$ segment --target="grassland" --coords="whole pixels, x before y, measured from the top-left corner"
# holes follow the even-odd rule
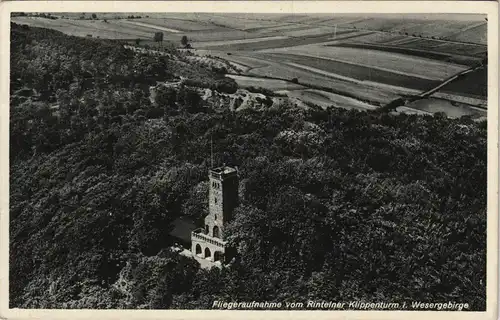
[[[269,62],[268,66],[259,68],[255,68],[249,71],[251,75],[284,79],[290,79],[297,78],[300,84],[308,86],[312,88],[319,88],[349,97],[355,98],[361,101],[367,102],[375,106],[383,105],[397,98],[398,94],[394,91],[390,89],[383,89],[377,86],[372,86],[339,78],[326,72],[314,72],[308,67],[279,63],[275,63]]]
[[[137,38],[141,40],[141,45],[153,45],[153,34],[162,30],[165,39],[179,46],[181,37],[187,36],[193,48],[192,52],[201,56],[212,56],[228,60],[239,72],[237,81],[242,86],[261,86],[271,90],[286,90],[291,97],[326,106],[329,100],[334,106],[360,108],[360,103],[377,107],[388,103],[402,96],[415,95],[462,71],[480,64],[486,56],[486,21],[479,15],[400,15],[321,14],[308,15],[262,14],[170,13],[97,13],[97,19],[89,19],[92,13],[87,13],[83,20],[81,13],[56,13],[60,19],[54,20],[32,17],[14,17],[13,22],[54,29],[73,35],[127,40],[133,44]],[[486,69],[460,78],[444,87],[432,96],[451,103],[443,109],[451,108],[459,102],[463,108],[479,103],[483,108],[486,97]],[[300,84],[289,82],[296,77]],[[433,102],[433,107],[426,111],[438,110]],[[407,106],[408,111],[419,109]],[[247,78],[240,78],[244,75],[252,76]]]
[[[235,79],[240,86],[244,88],[253,87],[263,87],[272,91],[293,90],[304,89],[305,87],[301,85],[292,83],[292,82],[281,80],[264,78],[244,76],[238,75],[228,75],[232,78]]]
[[[17,23],[38,27],[53,29],[63,32],[69,35],[80,36],[84,37],[90,35],[94,37],[113,39],[120,39],[151,38],[155,30],[135,25],[124,24],[121,20],[112,20],[105,22],[102,20],[83,20],[61,19],[54,20],[36,17],[16,17],[13,21]]]
[[[345,47],[350,48],[361,49],[376,50],[385,52],[396,53],[423,58],[447,62],[464,65],[468,66],[477,64],[481,60],[478,58],[467,56],[456,55],[439,52],[401,47],[384,45],[375,44],[355,43],[340,43],[335,45],[331,45],[329,46]]]
[[[418,110],[432,114],[437,112],[441,112],[447,115],[452,118],[457,118],[466,115],[472,116],[474,118],[480,118],[486,116],[486,110],[473,107],[469,105],[447,100],[434,98],[425,99],[416,101],[406,106],[406,107]]]
[[[296,46],[289,48],[282,48],[274,50],[266,50],[265,52],[284,54],[294,53],[292,54],[303,56],[305,61],[315,57],[333,61],[338,61],[372,68],[378,70],[410,75],[419,78],[434,80],[444,79],[467,68],[464,66],[429,59],[425,59],[407,55],[376,50],[371,50],[343,47],[319,46]]]
[[[312,57],[308,56],[306,60],[304,56],[289,54],[269,54],[269,59],[276,61],[280,60],[319,69],[345,77],[362,81],[369,81],[420,90],[427,90],[438,84],[439,81],[425,79],[413,77],[409,75],[400,74],[382,70],[376,70],[369,66],[359,65],[326,59]]]
[[[310,36],[292,37],[284,36],[280,36],[260,38],[254,38],[243,40],[241,42],[237,43],[225,41],[219,41],[218,43],[214,44],[210,42],[201,42],[194,45],[198,47],[207,47],[208,49],[234,51],[256,51],[277,48],[285,48],[302,45],[315,44],[326,42],[331,40],[331,34],[320,34],[322,35]],[[344,31],[336,33],[340,35],[351,33],[354,31],[349,31]]]
[[[468,96],[473,98],[482,99],[487,99],[487,71],[484,67],[473,72],[467,74],[453,82],[443,87],[440,91],[446,93],[460,93],[461,95]]]

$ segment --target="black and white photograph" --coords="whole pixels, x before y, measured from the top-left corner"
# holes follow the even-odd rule
[[[358,311],[487,311],[487,229],[489,201],[488,174],[497,164],[489,162],[489,139],[497,119],[487,117],[499,102],[487,100],[495,86],[488,85],[489,63],[499,58],[488,56],[490,25],[496,14],[463,12],[337,12],[327,7],[314,13],[290,12],[214,12],[158,11],[145,5],[133,12],[13,10],[10,14],[9,95],[8,124],[8,221],[8,274],[8,309],[28,309]]]

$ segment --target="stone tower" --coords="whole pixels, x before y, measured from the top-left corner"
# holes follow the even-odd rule
[[[192,253],[199,257],[203,257],[212,261],[223,261],[224,255],[226,251],[226,241],[224,241],[224,229],[226,224],[232,219],[233,211],[238,205],[238,186],[239,186],[237,170],[231,167],[223,166],[209,170],[209,213],[205,218],[205,227],[192,232],[191,241]]]

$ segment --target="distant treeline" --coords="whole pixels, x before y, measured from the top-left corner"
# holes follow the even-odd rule
[[[49,13],[32,13],[18,12],[14,12],[10,14],[13,17],[25,16],[34,17],[46,18],[49,19],[56,20],[59,18],[56,16],[54,16]]]
[[[56,16],[50,13],[42,13],[20,12],[12,12],[10,16],[15,17],[25,16],[32,17],[37,17],[51,19],[55,20],[61,18],[70,18],[61,14]],[[95,13],[90,14],[88,13],[83,13],[79,16],[73,18],[77,18],[80,20],[94,20],[99,19],[99,15]],[[149,15],[144,16],[138,15],[132,15],[124,16],[116,15],[111,17],[114,19],[134,19],[149,18]],[[108,14],[104,20],[109,19]]]

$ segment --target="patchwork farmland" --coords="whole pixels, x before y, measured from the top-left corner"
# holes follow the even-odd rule
[[[455,79],[428,97],[412,102],[411,106],[397,105],[398,111],[419,110],[424,113],[444,112],[451,117],[467,114],[478,118],[486,115],[487,85],[487,22],[482,15],[467,14],[444,17],[438,14],[422,16],[338,14],[291,15],[269,14],[163,13],[108,14],[99,12],[93,17],[72,13],[54,13],[52,18],[25,16],[13,17],[12,22],[57,30],[71,35],[124,40],[131,44],[148,47],[152,50],[163,50],[153,39],[154,32],[163,32],[165,41],[179,47],[183,36],[187,37],[190,45],[189,54],[211,59],[215,57],[228,61],[235,69],[229,71],[241,87],[257,86],[287,94],[289,97],[325,107],[330,106],[372,109],[387,105],[396,100],[412,100],[420,94],[469,69],[476,69]]]

